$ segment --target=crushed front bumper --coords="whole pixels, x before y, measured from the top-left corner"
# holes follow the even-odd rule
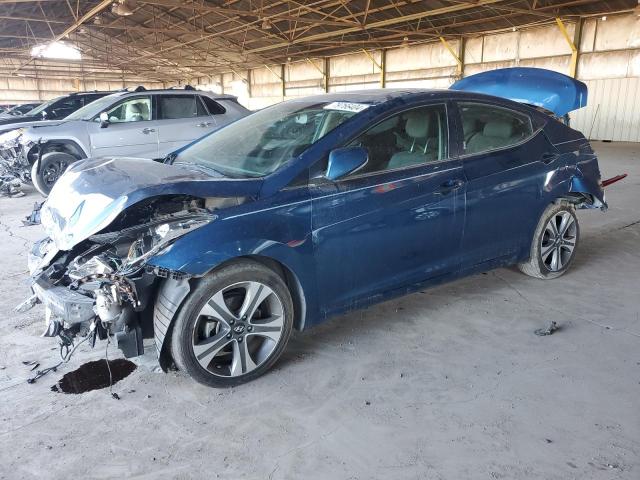
[[[91,322],[96,316],[94,308],[95,304],[95,300],[91,297],[87,296],[63,286],[55,286],[43,280],[37,280],[31,287],[33,292],[45,307],[46,311],[46,327],[43,336],[56,336],[60,330],[70,328],[75,325]]]

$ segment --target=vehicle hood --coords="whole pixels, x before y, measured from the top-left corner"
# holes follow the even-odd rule
[[[54,242],[58,250],[67,250],[108,226],[125,209],[147,198],[169,195],[181,194],[205,198],[218,197],[252,197],[258,194],[262,183],[260,179],[239,180],[213,176],[177,166],[159,163],[144,159],[130,158],[92,158],[73,163],[56,183],[41,210],[41,222],[47,233]]]
[[[0,118],[0,127],[2,127],[15,124],[19,124],[27,122],[31,122],[35,121],[42,120],[42,117],[32,116],[9,116],[11,117]]]
[[[30,117],[33,119],[30,121],[21,121],[17,123],[10,123],[4,124],[0,121],[0,134],[19,128],[37,127],[52,126],[60,125],[61,121],[49,120],[32,120],[37,117]],[[23,116],[18,118],[24,118]]]
[[[515,67],[488,71],[480,73],[461,79],[451,85],[449,89],[482,93],[536,106],[541,107],[561,117],[569,112],[586,106],[588,94],[587,87],[584,83],[560,73],[545,69],[522,67]]]

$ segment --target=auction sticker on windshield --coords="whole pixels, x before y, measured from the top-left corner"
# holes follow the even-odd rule
[[[353,112],[360,112],[371,106],[368,104],[355,103],[347,102],[333,102],[323,107],[323,108],[327,110],[337,110]]]

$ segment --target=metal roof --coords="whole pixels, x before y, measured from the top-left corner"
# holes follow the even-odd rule
[[[294,0],[261,1],[241,0],[90,0],[0,0],[0,74],[34,75],[34,64],[42,65],[43,61],[31,59],[29,51],[35,45],[54,40],[67,40],[80,48],[84,56],[82,63],[46,61],[46,77],[69,78],[70,73],[98,79],[125,75],[168,81],[242,70],[262,65],[342,54],[359,50],[389,48],[404,43],[436,41],[439,37],[454,38],[553,22],[556,16],[564,18],[628,11],[637,6],[637,0],[419,0],[316,0],[305,2]],[[127,16],[116,15],[111,9],[120,1],[131,14]]]

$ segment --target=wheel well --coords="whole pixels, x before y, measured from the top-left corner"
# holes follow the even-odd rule
[[[81,159],[86,158],[86,155],[81,147],[75,142],[68,140],[56,140],[54,141],[49,141],[39,144],[38,144],[31,148],[27,154],[27,158],[30,164],[33,164],[40,156],[50,152],[61,152],[69,154],[73,156],[77,159]]]
[[[561,196],[557,198],[554,203],[557,202],[567,202],[573,205],[577,208],[584,204],[589,205],[594,205],[594,198],[591,194],[587,193],[579,192],[568,192]]]
[[[262,265],[278,274],[283,280],[291,293],[294,309],[294,323],[293,325],[296,330],[303,330],[305,325],[306,313],[306,302],[304,293],[301,285],[296,275],[290,269],[280,262],[272,258],[259,255],[243,255],[245,256],[235,257],[224,262],[215,267],[212,271],[222,268],[238,260],[243,259],[251,260]],[[192,282],[197,282],[199,279],[192,279]]]

